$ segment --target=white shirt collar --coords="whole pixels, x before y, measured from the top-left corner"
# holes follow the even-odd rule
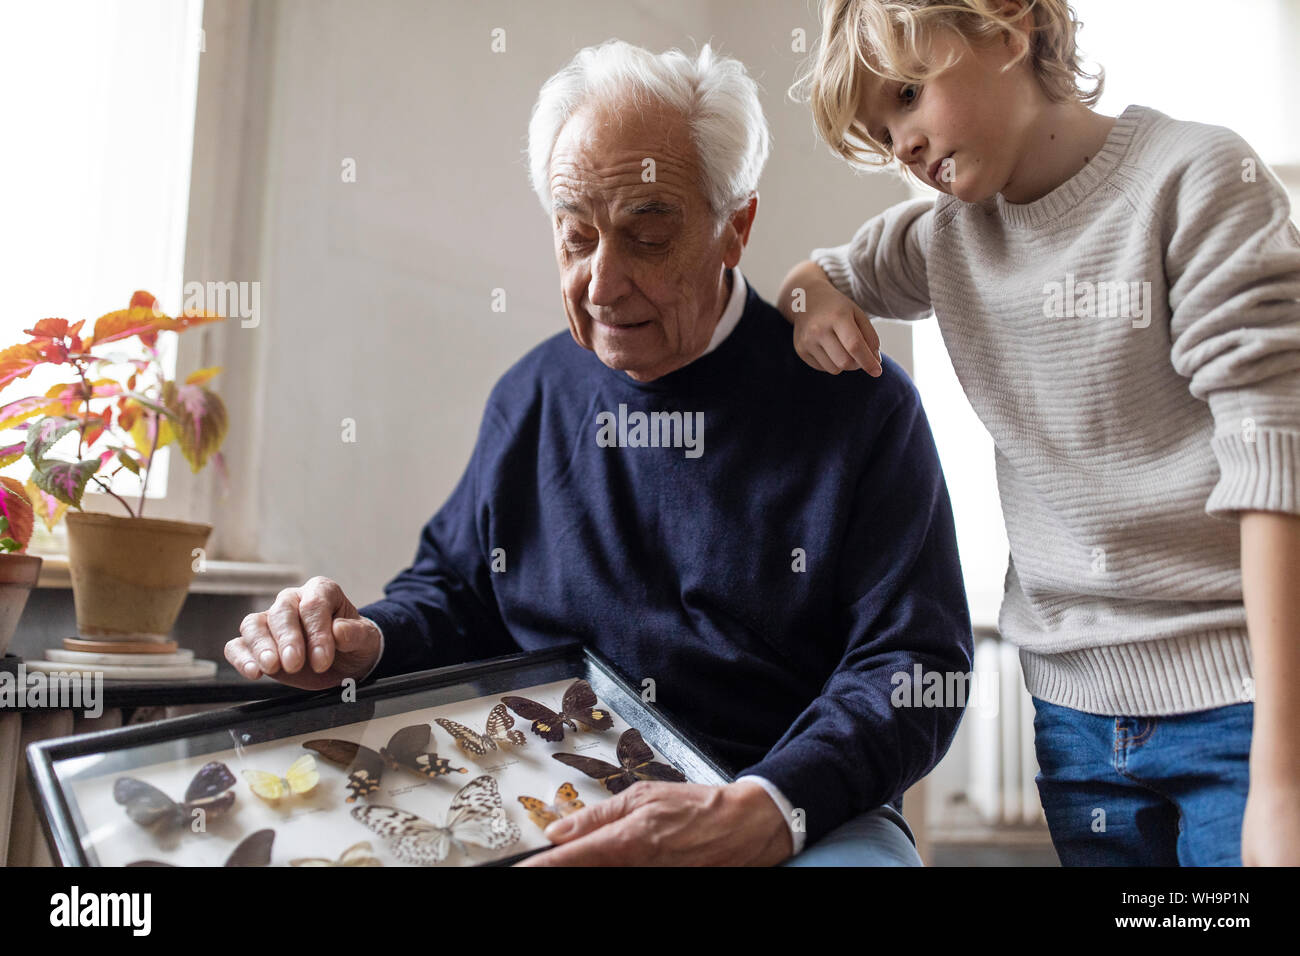
[[[737,266],[732,269],[732,288],[730,297],[718,322],[709,344],[701,356],[709,354],[720,345],[737,326],[743,313],[746,300],[746,282]]]

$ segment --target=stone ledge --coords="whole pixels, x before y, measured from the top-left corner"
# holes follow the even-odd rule
[[[237,561],[210,560],[206,562],[204,570],[195,574],[189,592],[201,594],[228,594],[245,595],[274,594],[286,587],[300,586],[306,580],[300,568],[292,565]],[[44,559],[37,588],[71,589],[71,581],[67,555],[40,555]]]

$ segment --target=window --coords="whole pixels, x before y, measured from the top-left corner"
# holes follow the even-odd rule
[[[180,307],[201,32],[202,0],[63,0],[8,7],[0,40],[0,87],[6,90],[6,129],[21,132],[6,143],[0,187],[0,256],[9,278],[0,305],[0,347],[26,340],[21,331],[45,316],[87,320],[87,333],[98,315],[125,306],[134,289],[151,290],[172,315]],[[0,396],[0,403],[39,393],[67,377],[66,370],[42,369],[9,385]],[[39,520],[31,549],[35,553],[65,552],[63,523],[50,535]],[[149,498],[166,497],[171,449],[161,451],[149,480]],[[165,335],[158,341],[167,375],[175,375],[177,336]],[[139,498],[140,480],[123,470],[111,485],[117,494]],[[55,449],[62,458],[76,454],[76,435],[70,433]],[[3,471],[21,480],[30,475],[30,463],[23,459]],[[22,432],[9,431],[6,442],[21,440]]]
[[[1141,3],[1116,3],[1112,0],[1071,0],[1077,17],[1084,25],[1077,38],[1088,63],[1106,67],[1106,86],[1097,111],[1116,116],[1131,102],[1151,107],[1173,117],[1229,127],[1244,137],[1279,176],[1291,193],[1293,211],[1300,206],[1300,116],[1288,94],[1300,86],[1300,64],[1290,49],[1300,30],[1300,0],[1240,0],[1229,8],[1214,0],[1145,0]],[[996,621],[1007,564],[1008,548],[994,473],[993,442],[972,411],[954,374],[935,320],[929,319],[913,325],[915,379],[933,429],[953,500],[961,558],[974,624],[992,626]],[[914,187],[916,195],[934,195],[928,188]]]

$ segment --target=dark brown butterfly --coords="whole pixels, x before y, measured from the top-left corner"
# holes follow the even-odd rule
[[[597,697],[587,681],[580,679],[568,687],[563,696],[561,712],[557,714],[545,705],[524,697],[506,696],[501,698],[502,702],[522,718],[532,721],[530,730],[541,738],[554,742],[563,740],[566,726],[577,733],[579,724],[590,730],[607,730],[613,725],[612,713],[599,707]]]
[[[686,777],[674,767],[654,760],[654,754],[637,729],[631,728],[624,732],[618,740],[616,751],[620,766],[594,758],[575,754],[563,753],[551,754],[555,759],[599,781],[613,794],[618,794],[640,780],[652,780],[674,782],[686,782]]]
[[[366,796],[377,791],[385,768],[400,769],[428,778],[434,778],[454,772],[463,773],[469,772],[463,767],[452,767],[449,760],[442,758],[428,748],[432,738],[432,727],[427,724],[418,724],[399,729],[378,752],[359,743],[338,739],[318,739],[305,742],[304,747],[317,753],[326,760],[345,768],[348,774],[347,788],[349,792],[346,802],[354,802],[358,796]]]
[[[113,793],[115,801],[124,806],[129,817],[142,826],[158,826],[163,829],[184,829],[198,809],[208,816],[218,816],[229,810],[235,800],[236,778],[225,764],[211,761],[200,769],[187,787],[183,802],[178,803],[154,786],[132,777],[121,777],[114,782]]]
[[[269,828],[254,832],[238,844],[224,863],[224,867],[242,867],[265,866],[270,865],[272,844],[275,836],[275,831]],[[151,860],[139,860],[125,865],[132,867],[173,867],[175,864]]]

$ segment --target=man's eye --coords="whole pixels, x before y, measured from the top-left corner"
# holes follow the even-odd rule
[[[667,240],[656,241],[641,239],[637,240],[638,245],[648,249],[656,250],[665,248],[668,244]]]

